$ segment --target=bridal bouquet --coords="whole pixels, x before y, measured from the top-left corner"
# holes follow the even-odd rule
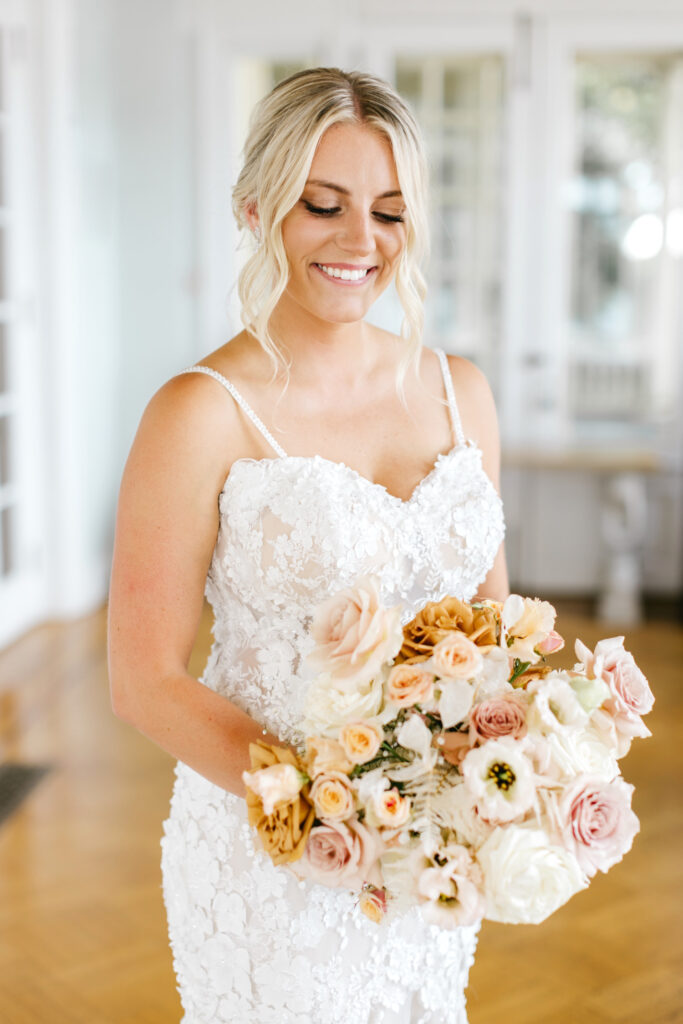
[[[308,692],[304,724],[305,746],[298,753],[260,743],[252,745],[252,771],[245,773],[249,818],[274,862],[290,864],[301,877],[358,891],[361,910],[378,923],[386,913],[419,905],[428,921],[447,928],[474,923],[482,918],[509,923],[540,923],[583,887],[598,870],[605,872],[630,849],[640,824],[630,805],[633,789],[619,774],[618,759],[628,751],[633,737],[651,735],[642,720],[654,701],[647,681],[620,637],[601,640],[593,652],[576,640],[577,663],[571,671],[553,669],[546,659],[565,644],[555,629],[555,609],[546,601],[512,595],[502,604],[489,601],[467,603],[451,597],[427,605],[402,629],[399,608],[383,608],[372,577],[324,602],[313,618],[314,647],[308,661],[316,673]]]

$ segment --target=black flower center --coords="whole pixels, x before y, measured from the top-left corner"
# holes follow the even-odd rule
[[[516,777],[512,769],[507,763],[495,762],[490,767],[488,771],[488,778],[493,779],[498,789],[505,791],[509,790],[516,780]]]

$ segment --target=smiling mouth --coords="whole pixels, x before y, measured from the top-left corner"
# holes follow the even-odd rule
[[[357,284],[367,280],[376,269],[376,267],[360,267],[356,268],[344,267],[314,263],[313,266],[321,272],[324,276],[333,281],[348,284]]]

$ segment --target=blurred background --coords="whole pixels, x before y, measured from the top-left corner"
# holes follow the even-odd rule
[[[485,925],[470,990],[472,1024],[603,1024],[683,1021],[680,981],[681,929],[673,890],[680,892],[681,661],[683,650],[683,13],[680,0],[354,0],[338,5],[295,0],[0,0],[0,825],[0,905],[0,1018],[10,1024],[165,1024],[179,1015],[159,889],[159,838],[172,783],[172,759],[111,715],[107,693],[106,602],[119,480],[143,408],[159,386],[241,329],[234,286],[242,257],[229,207],[251,107],[276,81],[305,66],[327,64],[372,71],[392,81],[415,111],[429,148],[432,197],[426,343],[469,357],[486,371],[497,399],[502,442],[508,561],[513,589],[555,601],[571,664],[571,641],[625,633],[658,698],[651,726],[658,740],[636,745],[624,775],[634,783],[642,831],[632,855],[538,930]],[[392,292],[372,312],[377,323],[398,331],[402,313]],[[200,675],[209,649],[211,619],[207,609],[189,670]]]
[[[275,82],[299,68],[320,63],[372,70],[392,81],[414,109],[426,137],[432,175],[432,234],[426,342],[470,357],[486,371],[497,397],[504,454],[503,492],[508,520],[507,551],[513,585],[523,592],[588,598],[603,617],[636,622],[646,597],[657,614],[676,614],[683,584],[683,287],[683,14],[677,2],[458,0],[375,0],[333,8],[305,2],[236,4],[218,0],[1,0],[0,13],[0,646],[42,620],[88,613],[106,596],[117,491],[123,464],[145,403],[167,378],[212,350],[240,328],[234,287],[241,257],[229,205],[250,109]],[[398,330],[401,310],[390,293],[373,315],[383,325]]]

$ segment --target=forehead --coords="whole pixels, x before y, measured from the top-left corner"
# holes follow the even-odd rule
[[[337,124],[328,129],[321,138],[314,155],[308,178],[329,181],[349,189],[367,187],[380,192],[400,189],[391,143],[381,132],[362,124]]]

